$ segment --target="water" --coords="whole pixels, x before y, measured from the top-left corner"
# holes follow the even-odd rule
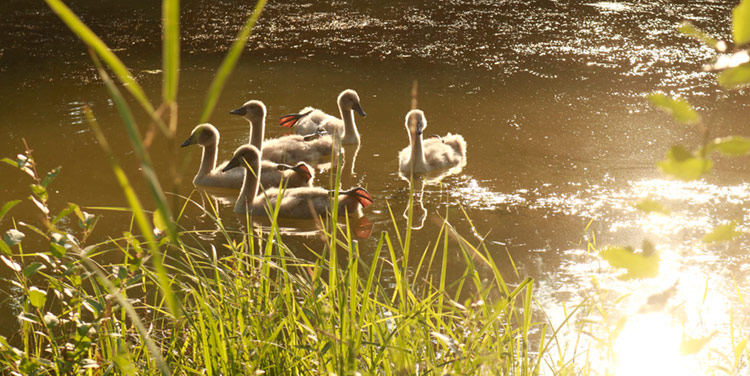
[[[344,176],[343,187],[364,185],[377,201],[365,212],[375,234],[394,230],[387,210],[390,204],[403,230],[402,212],[408,200],[409,185],[398,177],[397,152],[409,144],[402,120],[410,107],[413,82],[418,82],[418,107],[425,111],[429,124],[426,134],[462,133],[468,143],[468,163],[461,173],[423,187],[424,225],[414,232],[414,249],[421,250],[434,243],[442,217],[448,215],[454,225],[475,244],[483,240],[511,282],[515,273],[507,256],[511,256],[521,277],[528,275],[537,281],[540,302],[559,324],[561,302],[579,302],[601,293],[629,296],[614,308],[626,313],[640,311],[650,295],[678,286],[666,306],[694,337],[719,332],[709,345],[726,351],[729,311],[735,314],[735,328],[747,328],[750,309],[736,294],[750,294],[747,235],[719,245],[703,245],[699,239],[714,226],[734,220],[746,232],[749,213],[748,158],[716,158],[716,168],[702,182],[684,183],[667,180],[654,167],[672,144],[700,145],[699,131],[677,123],[648,105],[645,95],[655,90],[682,95],[701,111],[713,137],[748,134],[749,92],[724,92],[715,83],[715,76],[700,69],[715,53],[674,31],[681,20],[689,20],[720,39],[728,39],[731,2],[597,2],[573,4],[563,1],[456,1],[386,2],[373,1],[269,4],[212,117],[222,136],[221,160],[229,158],[234,148],[247,140],[247,123],[227,113],[249,99],[262,99],[269,108],[267,138],[284,134],[276,119],[309,104],[337,114],[335,98],[345,87],[357,90],[367,117],[356,119],[363,140],[353,173]],[[3,100],[0,122],[2,157],[22,153],[25,138],[42,168],[64,167],[55,184],[53,210],[71,201],[87,207],[127,205],[83,116],[82,107],[90,105],[140,194],[148,196],[116,111],[86,58],[86,50],[43,5],[12,1],[0,7],[9,16],[0,21],[0,90]],[[209,81],[250,9],[250,5],[224,1],[184,5],[179,142],[197,123]],[[71,6],[123,58],[152,97],[157,98],[161,87],[158,7],[145,1],[114,9],[77,3]],[[659,277],[635,282],[621,282],[605,262],[587,250],[587,243],[640,246],[645,239],[654,243],[662,258]],[[200,154],[197,150],[173,150],[158,138],[150,150],[158,170],[165,174],[170,161],[189,158],[182,185],[165,185],[170,192],[188,194]],[[28,197],[29,179],[6,166],[1,168],[0,202]],[[102,240],[122,230],[128,216],[90,209],[103,215],[95,234]],[[635,210],[633,203],[644,197],[656,198],[671,209],[671,216],[647,215]],[[18,220],[38,221],[33,205],[26,201],[11,212]],[[192,212],[183,223],[188,229],[211,226]],[[316,237],[294,237],[289,242],[314,246]],[[360,239],[362,250],[373,249],[378,236]],[[9,316],[0,334],[10,336],[16,321]],[[220,210],[232,227],[231,204]],[[453,249],[453,264],[463,266],[463,258]],[[327,184],[329,174],[323,172],[316,183]],[[475,228],[463,217],[463,207]]]

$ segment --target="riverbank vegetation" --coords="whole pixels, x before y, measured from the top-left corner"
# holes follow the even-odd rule
[[[45,1],[90,49],[92,59],[120,115],[151,195],[140,198],[110,148],[90,108],[85,115],[129,204],[128,208],[96,208],[100,211],[126,211],[131,217],[131,226],[101,242],[90,241],[99,217],[72,202],[56,213],[51,208],[60,205],[53,188],[56,178],[66,167],[42,170],[28,144],[19,156],[2,160],[19,174],[29,175],[30,199],[39,210],[39,224],[11,220],[0,245],[2,263],[13,272],[9,294],[19,319],[19,338],[0,338],[0,368],[4,374],[130,374],[286,375],[290,374],[385,375],[504,374],[508,375],[569,374],[610,374],[616,360],[613,344],[628,318],[609,317],[606,312],[619,300],[601,293],[584,302],[564,306],[563,319],[553,325],[535,298],[535,281],[527,277],[509,284],[497,265],[513,261],[491,253],[481,241],[458,234],[446,212],[431,246],[418,250],[411,244],[414,199],[409,200],[405,227],[395,219],[404,208],[389,208],[391,226],[377,235],[376,248],[361,250],[348,219],[333,213],[318,224],[323,247],[301,251],[288,245],[273,212],[269,216],[270,225],[258,227],[249,216],[238,231],[229,228],[209,199],[194,191],[190,197],[170,196],[161,186],[177,177],[180,166],[176,161],[170,176],[157,176],[141,129],[149,129],[149,137],[163,137],[178,146],[179,6],[176,0],[163,1],[163,91],[160,105],[155,106],[116,55],[59,0]],[[666,173],[680,178],[699,179],[706,171],[711,150],[734,156],[750,152],[750,141],[737,137],[706,141],[695,153],[676,146],[658,166]],[[658,271],[658,255],[647,242],[638,253],[627,247],[600,247],[592,240],[588,249],[614,267],[626,269],[628,278],[652,278]],[[198,123],[207,122],[266,2],[260,0],[235,40],[211,84]],[[748,332],[730,322],[731,350],[710,366],[715,373],[737,374],[748,369]],[[214,240],[205,240],[201,230],[182,228],[180,219],[189,210],[200,210],[213,226]],[[656,95],[650,100],[688,123],[699,123],[686,102]],[[750,41],[749,0],[735,10],[735,40],[740,47]],[[595,338],[607,354],[598,360],[558,334],[572,330],[576,339]],[[714,334],[699,338],[685,337],[680,344],[685,355],[699,353]],[[748,83],[748,62],[721,76],[734,87]],[[448,264],[449,254],[462,258],[460,278],[449,278],[447,270],[460,267]],[[709,240],[726,241],[736,234],[735,228],[718,229]],[[642,201],[638,207],[647,212],[667,210],[655,201]],[[147,113],[148,127],[138,125],[132,105]],[[0,221],[9,217],[18,200],[0,206]],[[654,300],[669,299],[670,288],[656,294]],[[697,29],[685,27],[685,31],[706,39]],[[339,166],[332,185],[338,190]],[[593,323],[589,318],[595,314],[604,319]],[[147,210],[144,201],[153,202],[153,210]]]

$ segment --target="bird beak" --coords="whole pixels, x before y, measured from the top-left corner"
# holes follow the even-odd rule
[[[301,163],[293,167],[293,170],[305,176],[305,180],[307,181],[311,179],[312,178],[312,174],[308,168],[304,163]]]
[[[357,101],[353,106],[353,110],[363,117],[366,117],[366,114],[359,103]]]
[[[185,147],[194,144],[193,139],[192,135],[186,139],[181,145],[181,147]]]
[[[229,113],[233,115],[238,115],[243,116],[247,114],[247,112],[246,108],[242,107],[239,108],[231,111]]]
[[[240,166],[240,158],[238,157],[233,157],[222,170],[222,172],[225,172],[232,169]]]

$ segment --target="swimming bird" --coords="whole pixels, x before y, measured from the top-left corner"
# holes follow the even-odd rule
[[[203,150],[201,165],[198,172],[193,179],[193,183],[198,186],[239,189],[243,186],[244,174],[241,170],[222,172],[222,168],[226,165],[226,161],[216,167],[218,148],[220,137],[219,131],[212,124],[204,123],[195,127],[188,138],[181,146],[185,147],[196,144],[201,146]],[[286,180],[286,187],[296,187],[311,186],[313,175],[312,168],[303,161],[294,166],[266,161],[262,162],[263,178],[260,184],[265,188],[279,188],[282,179]]]
[[[266,107],[261,101],[252,100],[247,102],[240,108],[230,111],[230,114],[242,116],[250,123],[251,131],[250,144],[262,151],[262,159],[278,163],[286,163],[290,164],[304,162],[315,164],[323,157],[331,154],[334,146],[331,136],[323,135],[307,140],[302,135],[292,135],[266,140],[262,139],[265,131]]]
[[[259,152],[253,145],[244,145],[239,147],[223,170],[228,171],[240,167],[244,167],[245,171],[243,186],[234,208],[237,213],[249,213],[254,215],[265,214],[267,206],[271,210],[276,207],[277,200],[281,199],[278,217],[291,218],[309,219],[329,212],[331,203],[331,191],[318,187],[289,188],[282,191],[275,189],[266,190],[264,194],[258,195],[258,177],[255,172],[260,166]],[[344,191],[340,191],[338,198],[338,213],[352,213],[361,216],[361,210],[371,204],[374,200],[364,188],[359,187]]]
[[[449,133],[445,136],[439,137],[433,137],[423,140],[423,131],[428,126],[423,110],[411,110],[406,116],[405,125],[410,138],[410,146],[400,151],[399,156],[400,171],[404,174],[415,173],[424,173],[432,171],[448,169],[459,166],[465,163],[466,153],[466,143],[462,136]]]
[[[314,133],[320,129],[325,129],[330,135],[337,134],[343,144],[360,144],[360,137],[354,120],[353,111],[355,111],[364,118],[366,115],[361,106],[358,94],[354,90],[348,89],[341,92],[337,100],[341,118],[337,118],[313,107],[307,107],[298,113],[284,116],[280,120],[280,125],[287,127],[295,127],[295,134],[305,135]]]

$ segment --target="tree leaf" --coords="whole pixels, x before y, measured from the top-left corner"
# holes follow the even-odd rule
[[[70,213],[81,209],[79,209],[78,205],[72,203],[68,203],[68,206],[60,211],[51,222],[53,225],[55,224],[63,218],[69,215]]]
[[[46,301],[46,291],[41,290],[36,287],[32,286],[29,290],[28,296],[32,305],[37,308],[41,309],[44,305]]]
[[[601,256],[612,266],[616,268],[623,268],[627,271],[619,277],[622,279],[647,278],[652,278],[658,276],[659,266],[659,254],[653,250],[650,252],[636,252],[630,247],[613,247],[608,247],[601,251]],[[651,245],[647,248],[653,248]]]
[[[10,229],[4,234],[3,239],[5,243],[6,244],[10,247],[14,246],[18,244],[22,241],[25,236],[25,234],[15,229]]]
[[[47,174],[41,183],[42,187],[46,188],[59,173],[62,167],[58,165],[58,167],[54,169],[47,173]]]
[[[684,34],[698,40],[720,52],[724,52],[726,49],[726,43],[723,41],[719,41],[709,36],[704,32],[688,22],[683,22],[678,28],[679,31]]]
[[[46,188],[41,185],[33,184],[32,183],[31,188],[31,189],[34,194],[42,203],[47,202],[49,196],[48,195]]]
[[[29,197],[32,201],[45,215],[49,214],[49,209],[41,202],[34,197],[33,196],[29,196]]]
[[[728,89],[738,88],[750,85],[750,63],[745,63],[733,68],[727,69],[720,73],[717,79],[720,85]]]
[[[741,234],[741,232],[736,231],[736,222],[731,222],[731,223],[718,226],[713,229],[710,233],[706,234],[703,238],[703,242],[706,243],[720,242],[732,240],[732,239]]]
[[[67,251],[64,245],[59,244],[53,241],[50,244],[49,252],[54,256],[57,258],[61,258],[65,255]]]
[[[40,270],[45,268],[47,267],[43,264],[39,262],[34,262],[26,266],[23,270],[24,276],[29,277],[35,274]]]
[[[688,102],[680,98],[673,98],[661,93],[653,93],[648,96],[651,103],[658,108],[672,115],[680,123],[691,125],[699,123],[701,119],[700,115],[696,112]]]
[[[671,148],[667,154],[667,159],[657,163],[658,168],[664,173],[668,175],[684,181],[691,181],[699,178],[711,170],[713,163],[710,159],[697,157],[690,153],[681,146],[678,145]]]
[[[20,272],[22,269],[20,265],[11,259],[4,256],[0,255],[0,259],[12,270],[15,272]]]
[[[736,345],[734,349],[735,360],[735,364],[738,364],[748,343],[748,338],[745,338]]]
[[[9,201],[4,204],[0,210],[0,220],[1,222],[3,218],[8,211],[16,205],[22,201],[20,200],[12,200],[14,201]]]
[[[12,256],[12,251],[5,242],[0,242],[0,251],[9,256]]]
[[[750,154],[750,138],[748,138],[737,136],[721,138],[715,139],[709,146],[709,151],[718,151],[722,154],[728,156],[742,156]]]
[[[12,160],[11,159],[6,157],[7,158],[4,158],[0,159],[0,162],[3,162],[16,168],[20,168],[19,167],[16,161]]]
[[[699,338],[683,338],[680,344],[680,352],[682,356],[694,354],[700,351],[711,339],[715,333],[713,333],[707,336]]]
[[[660,203],[652,199],[648,198],[644,198],[636,203],[635,207],[639,210],[648,213],[658,213],[666,215],[670,215],[670,211]]]
[[[743,0],[739,5],[735,7],[732,13],[733,23],[733,28],[732,30],[734,42],[739,46],[750,42],[750,0]]]
[[[153,213],[153,222],[155,230],[156,230],[160,233],[164,233],[166,231],[167,227],[166,221],[161,211],[156,209]]]

